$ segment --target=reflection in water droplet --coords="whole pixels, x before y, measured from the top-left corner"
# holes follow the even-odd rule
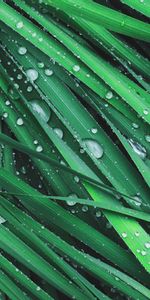
[[[51,112],[49,106],[44,101],[40,100],[33,100],[29,102],[31,103],[30,104],[32,108],[35,112],[39,114],[39,116],[44,120],[42,121],[48,122],[50,118]]]
[[[103,156],[103,149],[99,144],[97,141],[90,139],[92,140],[88,139],[86,139],[83,141],[85,145],[91,154],[92,155],[96,158],[99,159]]]

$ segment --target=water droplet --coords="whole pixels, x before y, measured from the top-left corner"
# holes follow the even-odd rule
[[[23,28],[24,25],[22,21],[19,21],[16,25],[17,28],[19,29]]]
[[[31,82],[33,82],[38,78],[38,74],[37,70],[33,69],[28,69],[26,72],[26,74],[28,78]]]
[[[49,69],[45,69],[45,75],[50,76],[52,76],[53,75],[53,71]]]
[[[107,91],[106,97],[107,99],[111,99],[113,96],[113,94],[110,90],[108,93]]]
[[[75,176],[74,179],[77,184],[79,181],[79,177],[77,176]]]
[[[134,233],[136,237],[139,237],[140,233],[137,231]]]
[[[98,128],[92,128],[91,131],[93,134],[96,134],[98,130],[96,129]]]
[[[125,232],[123,232],[122,235],[123,238],[126,238],[127,237],[127,233]]]
[[[148,253],[144,250],[141,251],[142,256],[144,256]]]
[[[80,70],[80,66],[78,65],[74,65],[73,68],[74,71],[77,72]]]
[[[84,212],[87,212],[88,210],[88,206],[86,205],[85,204],[82,208],[83,213]]]
[[[6,118],[8,117],[8,113],[6,111],[4,114],[3,112],[3,117]]]
[[[145,243],[145,246],[148,250],[150,247],[150,242],[146,242],[148,243]]]
[[[68,202],[67,200],[67,204],[70,206],[74,206],[76,203],[77,202],[73,200],[69,200]],[[75,199],[73,198],[78,198],[76,194],[71,194],[67,197],[71,198]]]
[[[33,142],[35,145],[38,144],[38,140],[34,140],[34,142]]]
[[[96,216],[97,218],[101,217],[102,214],[100,210],[99,210],[97,211],[96,212]]]
[[[145,138],[146,141],[149,142],[150,142],[150,135],[146,135]]]
[[[144,109],[143,112],[145,115],[148,115],[149,112],[148,109]]]
[[[38,62],[38,67],[42,69],[43,67],[44,69],[44,63],[42,62]]]
[[[24,123],[22,118],[18,118],[16,124],[17,122],[17,125],[21,126],[21,125],[25,124]]]
[[[134,202],[136,206],[141,206],[142,202],[141,198],[137,197],[139,196],[134,196],[135,201]]]
[[[136,129],[140,128],[139,127],[139,125],[135,123],[132,123],[132,127]]]
[[[19,47],[18,52],[21,56],[22,55],[26,54],[27,50],[25,47]]]
[[[36,289],[38,291],[40,291],[41,289],[38,285]]]
[[[63,137],[63,131],[59,128],[54,128],[54,132],[57,134],[60,139],[64,138]]]
[[[0,224],[4,223],[5,222],[7,221],[2,217],[0,215]]]
[[[43,151],[43,147],[40,145],[39,144],[36,148],[37,153],[38,152],[42,152]]]
[[[100,159],[103,155],[103,148],[98,144],[99,143],[93,140],[87,139],[83,141],[85,142],[84,143],[88,150],[90,151],[91,155],[93,155],[95,158]]]
[[[146,153],[147,155],[146,150],[146,149],[138,143],[133,141],[134,140],[130,139],[128,141],[135,153],[139,155],[140,158],[144,160],[146,157]]]
[[[33,100],[29,102],[31,103],[30,104],[32,108],[43,120],[43,121],[48,122],[50,118],[51,114],[51,111],[48,105],[44,101],[38,100]]]
[[[10,105],[10,101],[8,100],[5,102],[6,106],[9,106]]]

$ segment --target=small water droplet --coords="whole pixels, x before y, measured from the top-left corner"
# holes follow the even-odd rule
[[[141,251],[142,256],[144,256],[148,253],[144,250]]]
[[[148,115],[149,112],[148,109],[144,109],[143,111],[144,115]]]
[[[19,47],[18,52],[21,56],[22,55],[26,54],[27,50],[25,47]]]
[[[40,145],[39,144],[36,148],[37,153],[38,152],[42,152],[43,151],[43,147]]]
[[[45,75],[50,76],[52,76],[53,75],[53,71],[49,69],[45,69]]]
[[[86,205],[85,204],[82,208],[83,213],[84,212],[87,212],[88,210],[88,206]]]
[[[74,65],[73,68],[74,71],[77,72],[80,70],[80,66],[78,65]]]
[[[23,28],[24,25],[22,21],[19,21],[16,25],[17,28],[19,29]]]
[[[8,113],[6,111],[4,114],[3,112],[3,117],[6,118],[8,117]]]
[[[108,93],[107,91],[106,97],[107,99],[111,99],[113,96],[113,94],[110,90]]]
[[[92,128],[91,131],[93,134],[96,134],[98,130],[96,129],[98,128]]]
[[[100,210],[99,210],[97,211],[96,212],[96,216],[97,218],[101,217],[102,214]]]
[[[54,132],[57,134],[60,139],[64,138],[63,137],[63,131],[59,128],[54,128]]]
[[[145,246],[148,250],[150,247],[150,242],[146,242],[148,243],[145,243]]]
[[[149,142],[150,142],[150,135],[146,135],[145,138],[146,141]]]
[[[25,124],[24,123],[22,118],[18,118],[16,124],[17,122],[17,125],[21,126],[21,125]]]
[[[132,127],[136,129],[140,128],[139,127],[139,125],[135,123],[132,123]]]
[[[122,235],[123,238],[126,238],[127,237],[127,233],[125,232],[123,232]]]

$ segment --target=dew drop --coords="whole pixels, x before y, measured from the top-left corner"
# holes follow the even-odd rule
[[[78,65],[74,65],[73,68],[74,71],[77,72],[80,70],[80,66]]]
[[[6,118],[8,117],[8,113],[6,111],[4,114],[3,112],[3,117]]]
[[[24,123],[22,118],[18,118],[16,124],[17,122],[17,125],[21,126],[21,125],[25,124]]]
[[[96,129],[98,128],[92,128],[91,131],[93,134],[96,134],[98,130]]]
[[[5,222],[7,221],[2,217],[0,215],[0,224],[4,223]]]
[[[108,93],[107,91],[106,98],[108,99],[112,99],[113,95],[113,94],[110,90]]]
[[[148,109],[144,109],[143,111],[144,115],[148,115],[149,111],[148,113]]]
[[[19,21],[16,25],[17,28],[19,29],[23,28],[24,25],[22,21]]]
[[[146,242],[148,243],[145,243],[145,246],[148,250],[150,247],[150,242]]]
[[[54,128],[54,132],[57,134],[60,139],[64,138],[63,137],[63,131],[59,128]]]
[[[148,253],[144,250],[141,251],[142,256],[144,256]]]
[[[145,138],[146,141],[149,142],[150,142],[150,135],[146,135]]]
[[[125,232],[123,232],[122,235],[123,238],[126,238],[127,237],[127,233]]]
[[[84,143],[88,150],[90,151],[91,155],[93,155],[95,158],[100,159],[103,155],[103,148],[98,144],[99,143],[93,140],[87,139],[83,141],[85,142]]]
[[[70,206],[74,206],[76,203],[77,202],[73,200],[69,200],[68,202],[67,200],[67,204]],[[67,197],[71,198],[75,199],[73,198],[78,198],[76,194],[71,194]]]
[[[43,151],[43,147],[40,145],[39,144],[36,148],[37,153],[38,152],[42,152]]]
[[[132,127],[136,129],[140,128],[139,127],[139,125],[135,123],[132,123]]]
[[[48,76],[52,76],[53,75],[53,71],[49,69],[45,69],[45,75]]]
[[[97,218],[101,217],[102,214],[100,210],[99,210],[97,211],[96,212],[96,216]]]
[[[42,62],[38,62],[38,67],[42,69],[43,67],[44,69],[44,63]]]
[[[140,158],[144,160],[146,158],[147,152],[146,154],[146,149],[138,143],[133,141],[134,140],[130,139],[128,141],[134,151],[137,155],[139,155]]]
[[[26,74],[28,78],[31,82],[34,82],[38,77],[38,72],[34,69],[28,69],[26,72]]]
[[[32,108],[43,120],[43,121],[48,122],[50,118],[51,114],[50,108],[49,107],[44,101],[38,100],[32,100],[31,102],[30,100],[30,104]]]
[[[22,55],[26,54],[27,50],[25,47],[19,47],[18,52],[21,56]]]
[[[85,204],[82,208],[83,213],[84,212],[87,212],[88,210],[88,206],[86,205]]]

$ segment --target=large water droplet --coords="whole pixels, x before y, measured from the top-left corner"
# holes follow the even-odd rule
[[[140,158],[144,160],[146,157],[146,153],[147,155],[146,150],[146,149],[138,143],[133,141],[134,140],[130,139],[128,141],[135,153],[139,155]]]
[[[36,148],[37,153],[38,152],[42,152],[43,151],[43,147],[40,145],[39,144]]]
[[[92,156],[93,155],[95,158],[100,159],[103,155],[103,149],[99,144],[97,141],[91,139],[91,140],[89,139],[87,139],[83,141],[84,143],[84,144],[90,152]]]
[[[33,110],[40,115],[41,118],[46,122],[48,122],[50,118],[51,112],[49,107],[44,101],[38,100],[33,100],[29,102],[31,103],[30,104]]]
[[[5,222],[7,221],[2,217],[0,215],[0,224],[4,223]]]
[[[28,78],[31,82],[33,82],[38,78],[38,74],[37,70],[33,69],[28,69],[26,72],[26,74]]]

